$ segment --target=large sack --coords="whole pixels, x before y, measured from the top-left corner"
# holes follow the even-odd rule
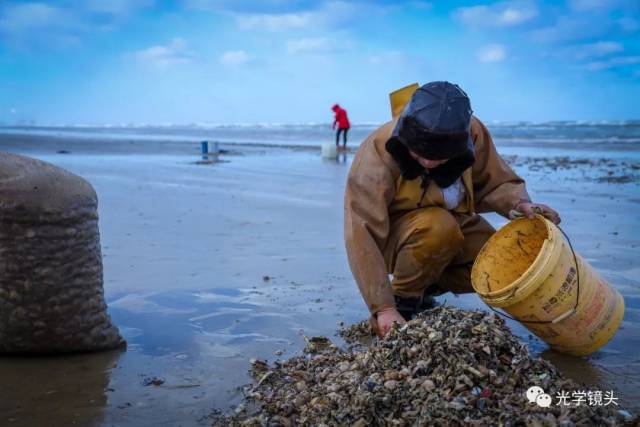
[[[0,353],[27,354],[106,350],[124,346],[125,342],[107,314],[104,298],[102,260],[99,237],[96,193],[90,184],[80,177],[48,163],[22,156],[0,152]]]

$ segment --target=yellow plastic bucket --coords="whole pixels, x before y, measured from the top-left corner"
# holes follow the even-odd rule
[[[471,274],[472,285],[481,298],[492,307],[501,308],[556,350],[561,352],[579,356],[591,354],[608,342],[615,334],[621,323],[624,312],[624,301],[620,293],[611,287],[587,262],[574,252],[560,230],[552,223],[539,214],[533,220],[525,218],[513,220],[498,231],[488,240],[479,253],[474,263]]]

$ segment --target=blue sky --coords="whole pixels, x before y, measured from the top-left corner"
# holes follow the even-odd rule
[[[381,122],[389,119],[388,92],[410,83],[445,79],[459,84],[470,95],[475,114],[486,121],[604,120],[640,118],[640,2],[636,0],[570,0],[563,2],[524,0],[489,2],[357,0],[353,1],[269,0],[258,2],[238,0],[64,0],[48,2],[0,0],[0,124],[34,121],[43,124],[197,123],[322,122],[332,120],[330,106],[336,101],[347,108],[353,122]]]

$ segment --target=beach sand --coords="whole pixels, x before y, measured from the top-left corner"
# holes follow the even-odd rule
[[[105,293],[111,316],[129,343],[127,351],[45,358],[0,358],[0,425],[53,425],[184,426],[207,425],[214,410],[226,410],[241,400],[241,386],[251,380],[248,373],[250,358],[274,360],[298,353],[305,344],[301,334],[334,336],[340,322],[355,323],[368,315],[348,267],[342,236],[343,188],[353,152],[335,161],[322,160],[317,149],[223,144],[227,152],[217,163],[199,164],[198,145],[175,141],[100,141],[0,134],[0,150],[29,155],[55,164],[80,175],[93,184],[99,196],[100,231],[104,258]],[[556,208],[563,216],[563,226],[577,251],[625,296],[626,316],[616,337],[593,357],[579,359],[556,354],[514,322],[507,323],[529,344],[532,352],[552,361],[568,376],[585,383],[589,390],[613,390],[622,405],[636,414],[640,408],[640,265],[640,188],[638,161],[617,153],[611,159],[598,155],[577,161],[575,153],[534,152],[506,146],[506,157],[526,180],[533,199]],[[486,307],[475,294],[456,297],[447,293],[438,300],[464,308]],[[497,227],[507,221],[493,213],[486,217]]]

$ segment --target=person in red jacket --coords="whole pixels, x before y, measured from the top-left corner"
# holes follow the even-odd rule
[[[336,147],[340,148],[339,147],[339,142],[340,134],[343,133],[343,150],[347,149],[346,148],[347,138],[347,133],[350,128],[350,123],[348,119],[346,110],[340,107],[339,104],[335,104],[331,107],[335,114],[335,117],[332,128],[335,130],[337,125],[338,128],[336,134]]]

